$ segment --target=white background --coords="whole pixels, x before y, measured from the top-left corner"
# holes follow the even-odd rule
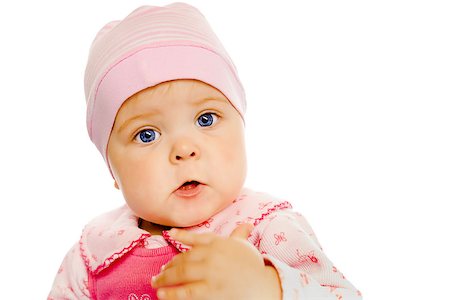
[[[450,199],[450,91],[450,8],[446,1],[210,1],[188,1],[203,12],[235,62],[247,93],[248,104],[247,129],[249,168],[247,186],[288,199],[310,222],[329,257],[367,299],[442,299],[448,297],[449,263],[449,210],[447,204]],[[0,82],[1,88],[0,125],[1,281],[0,299],[45,299],[60,263],[66,252],[78,239],[83,227],[91,218],[123,203],[96,148],[89,140],[85,126],[85,104],[83,86],[83,74],[90,44],[98,30],[109,21],[122,18],[142,4],[165,5],[170,1],[43,1],[3,1],[0,8]]]

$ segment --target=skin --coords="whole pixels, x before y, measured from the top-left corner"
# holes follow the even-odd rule
[[[152,279],[152,286],[157,289],[158,299],[215,299],[219,300],[240,299],[251,299],[266,300],[283,299],[277,272],[273,267],[264,265],[263,258],[255,247],[246,240],[254,225],[246,224],[236,228],[229,238],[222,238],[211,233],[199,235],[186,231],[179,230],[175,233],[170,232],[174,238],[193,247],[190,251],[177,255],[172,261],[165,265],[161,274]],[[183,285],[180,287],[170,287],[179,284]]]
[[[195,80],[175,80],[142,90],[126,100],[118,111],[108,144],[107,153],[116,188],[120,189],[130,209],[142,220],[142,228],[153,234],[161,234],[162,229],[187,227],[202,223],[229,205],[241,192],[246,177],[246,161],[243,120],[238,112],[221,92],[205,83]],[[179,230],[175,238],[193,247],[190,251],[176,256],[152,284],[156,288],[160,299],[236,299],[272,299],[281,299],[281,291],[277,274],[273,267],[265,266],[261,254],[246,240],[251,231],[243,224],[228,239],[211,234],[201,235]],[[201,183],[198,193],[190,197],[178,192],[184,182],[196,181]],[[222,272],[213,272],[218,266]],[[189,267],[191,273],[183,273]]]

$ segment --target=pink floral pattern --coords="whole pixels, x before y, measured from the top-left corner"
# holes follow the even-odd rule
[[[199,233],[213,232],[228,237],[237,225],[246,222],[252,223],[255,227],[248,240],[256,247],[263,256],[267,264],[273,265],[277,270],[283,290],[283,299],[288,300],[302,299],[300,300],[316,299],[333,300],[337,299],[350,300],[362,299],[361,293],[351,284],[325,255],[313,231],[304,217],[300,214],[293,211],[290,202],[279,200],[267,194],[254,192],[246,189],[230,206],[201,224],[185,229]],[[118,209],[98,217],[86,226],[79,243],[69,251],[58,272],[48,299],[91,299],[90,278],[110,266],[114,261],[119,260],[127,253],[137,247],[142,247],[154,238],[148,233],[138,228],[137,219],[126,205]],[[175,240],[165,231],[163,237],[181,252],[188,251],[189,247]],[[128,300],[147,300],[147,294],[139,294],[130,290]]]

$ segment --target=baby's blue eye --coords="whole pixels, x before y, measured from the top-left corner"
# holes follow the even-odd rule
[[[159,138],[160,134],[160,133],[152,129],[144,129],[137,134],[135,138],[136,139],[141,143],[150,143]]]
[[[204,127],[211,126],[217,119],[217,115],[213,113],[203,113],[197,120],[197,124],[202,127]]]

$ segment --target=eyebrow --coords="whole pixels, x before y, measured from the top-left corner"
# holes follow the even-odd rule
[[[199,105],[209,101],[213,101],[225,103],[229,101],[223,97],[205,97],[207,98],[202,98],[196,101],[193,101],[192,104],[197,105]]]
[[[139,119],[144,118],[144,117],[147,118],[154,115],[159,114],[155,111],[154,111],[147,113],[143,114],[139,114],[132,117],[128,119],[119,127],[118,131],[119,133],[125,128],[132,122]]]
[[[128,119],[119,127],[118,131],[119,133],[125,128],[132,122],[139,119],[143,118],[147,118],[158,114],[158,112],[156,111],[152,111],[144,114],[139,114],[132,117]],[[195,106],[198,106],[207,102],[211,101],[223,103],[227,103],[229,101],[228,100],[222,97],[205,97],[207,98],[202,98],[191,103]]]

